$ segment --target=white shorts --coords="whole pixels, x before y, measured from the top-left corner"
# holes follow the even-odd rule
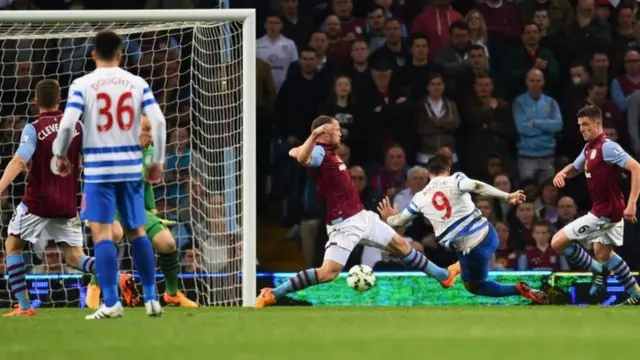
[[[8,234],[17,236],[23,240],[44,248],[47,241],[52,240],[56,243],[66,243],[72,247],[83,247],[83,236],[81,226],[75,222],[75,219],[53,219],[43,218],[33,214],[28,213],[28,209],[24,205],[20,204],[15,211],[8,227]]]
[[[587,243],[592,242],[597,242],[606,245],[623,246],[624,219],[616,223],[611,223],[601,219],[592,213],[587,214],[578,218],[564,227],[564,230],[568,238],[571,240]]]
[[[393,228],[380,219],[379,215],[373,211],[362,210],[362,211],[338,224],[334,225],[327,225],[327,231],[329,239],[325,247],[326,248],[324,259],[329,260],[345,265],[349,257],[355,246],[359,244],[384,249],[389,244],[396,233]]]

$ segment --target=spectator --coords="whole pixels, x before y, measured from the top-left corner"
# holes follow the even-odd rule
[[[432,74],[429,78],[427,84],[427,94],[419,104],[416,116],[417,131],[419,136],[417,160],[418,164],[426,164],[429,158],[432,157],[441,146],[446,146],[455,152],[454,132],[460,125],[460,117],[457,106],[454,102],[444,97],[445,84],[441,75],[437,74]]]
[[[385,25],[387,19],[385,15],[385,10],[382,6],[375,5],[368,11],[367,16],[367,22],[366,41],[368,45],[370,51],[374,52],[381,48],[385,45],[384,29]]]
[[[332,52],[331,57],[328,56],[329,45],[327,35],[321,32],[314,32],[311,36],[309,47],[316,51],[316,55],[318,72],[324,76],[327,77],[336,72],[338,67],[341,67],[348,62],[349,57],[349,53],[336,52]],[[290,70],[295,68],[291,65]]]
[[[544,85],[543,73],[537,69],[533,69],[527,73],[526,80],[528,91],[515,99],[513,106],[513,116],[519,137],[517,141],[519,173],[521,178],[533,177],[539,173],[549,176],[553,175],[554,156],[556,143],[554,137],[562,128],[562,119],[559,107],[554,99],[542,93],[542,89]]]
[[[513,219],[514,214],[513,214],[511,205],[507,201],[500,199],[494,199],[494,210],[496,214],[496,218],[501,221],[506,222],[511,222]],[[501,190],[508,193],[512,192],[512,188],[510,179],[507,175],[502,173],[495,176],[493,180],[493,186]]]
[[[302,14],[299,8],[299,0],[282,0],[280,1],[283,14],[283,21],[282,34],[286,37],[294,41],[297,48],[301,48],[307,46],[310,37],[315,28],[311,18]]]
[[[629,99],[634,92],[640,89],[640,54],[635,50],[628,50],[624,56],[624,66],[625,72],[614,79],[611,85],[611,97],[614,102],[622,112],[627,112],[629,104]]]
[[[465,101],[471,96],[475,95],[474,90],[474,85],[476,81],[476,77],[488,75],[492,78],[494,95],[497,96],[502,96],[503,92],[501,79],[498,74],[491,70],[489,68],[488,60],[485,52],[485,48],[479,45],[470,45],[467,55],[467,61],[466,65],[459,74],[455,77],[455,98],[456,102]]]
[[[521,31],[520,21],[518,13],[514,4],[503,0],[486,0],[485,2],[477,5],[477,8],[483,16],[487,26],[488,38],[492,40],[489,44],[490,49],[493,54],[491,68],[496,69],[501,69],[503,55],[510,49],[518,44]]]
[[[611,89],[611,84],[615,76],[614,73],[609,71],[611,63],[609,59],[609,55],[605,51],[597,50],[592,53],[589,59],[589,65],[591,72],[591,78],[598,78],[604,81],[606,81]]]
[[[367,178],[367,176],[363,168],[359,166],[351,166],[349,170],[351,177],[359,192],[361,201],[365,208],[366,209],[372,211],[376,211],[378,205],[382,198],[381,193],[371,184],[375,184],[378,181],[383,181],[383,179],[379,178],[370,183]],[[380,176],[382,174],[377,174],[376,177]]]
[[[401,190],[404,189],[407,181],[407,173],[408,169],[406,161],[406,154],[403,148],[397,145],[393,145],[387,149],[385,156],[385,166],[377,170],[369,181],[369,186],[377,192],[393,200],[394,196]]]
[[[342,34],[341,35],[345,41],[352,41],[360,37],[364,36],[364,32],[367,24],[365,20],[353,16],[353,0],[331,0],[331,6],[334,14],[340,19],[341,23]]]
[[[536,244],[528,248],[525,254],[521,255],[519,259],[519,270],[555,271],[568,271],[569,267],[563,256],[559,256],[550,246],[551,234],[551,224],[546,220],[537,220],[533,226],[533,237]]]
[[[480,75],[475,78],[474,89],[476,93],[467,99],[462,111],[465,130],[473,135],[468,137],[468,142],[464,142],[468,152],[467,156],[471,176],[483,179],[489,178],[485,165],[492,154],[502,154],[507,158],[511,152],[509,143],[515,134],[515,130],[511,108],[505,100],[493,96],[493,79],[487,75]]]
[[[513,245],[518,249],[535,245],[532,236],[533,224],[537,219],[535,211],[536,206],[534,202],[530,201],[528,196],[527,201],[516,206],[515,216],[515,220],[512,224],[512,228],[515,230],[514,234],[518,236],[517,245]]]
[[[519,94],[523,92],[525,83],[523,80],[528,77],[527,73],[533,68],[539,70],[543,75],[543,83],[547,84],[546,89],[552,90],[552,82],[557,81],[559,73],[557,63],[554,55],[550,50],[539,45],[540,39],[540,32],[538,26],[532,23],[526,23],[522,29],[522,47],[516,48],[510,51],[507,55],[505,61],[509,66],[505,68],[505,73],[504,78],[506,85],[507,91],[512,94]]]
[[[326,52],[327,56],[335,62],[338,66],[342,67],[346,61],[348,61],[351,49],[352,40],[345,38],[342,33],[342,25],[339,18],[334,15],[329,15],[324,22],[324,32],[327,38],[329,46]]]
[[[428,182],[428,172],[424,167],[418,166],[414,166],[407,172],[407,187],[397,193],[394,199],[394,206],[400,211],[406,209],[413,199],[414,195],[425,188]]]
[[[182,267],[181,272],[186,273],[207,273],[206,269],[202,266],[203,262],[202,261],[202,255],[197,248],[186,249],[182,261]]]
[[[464,21],[467,25],[469,30],[470,40],[471,45],[479,45],[484,47],[487,58],[489,57],[488,39],[488,35],[487,26],[485,22],[484,18],[482,14],[479,10],[473,9],[468,12],[464,17]]]
[[[346,68],[345,74],[352,80],[352,84],[358,93],[362,94],[365,87],[370,86],[371,80],[371,70],[369,66],[369,55],[370,53],[366,43],[364,40],[356,40],[351,44],[350,63]]]
[[[159,198],[163,196],[170,205],[176,205],[182,202],[186,193],[186,185],[189,178],[191,159],[190,133],[187,128],[176,128],[170,132],[168,143],[170,146],[167,152],[166,167],[164,179],[164,183],[168,185]]]
[[[540,199],[542,205],[537,211],[539,215],[540,219],[547,220],[551,224],[555,224],[558,220],[558,214],[557,205],[559,197],[558,188],[555,187],[551,181],[551,179],[548,179],[541,184],[542,191]]]
[[[477,209],[479,209],[482,214],[482,216],[489,220],[490,222],[494,223],[496,219],[493,205],[493,199],[486,197],[478,196],[475,200],[475,205]]]
[[[266,35],[258,39],[256,43],[257,51],[257,57],[269,63],[271,67],[272,74],[277,91],[279,91],[285,80],[289,67],[291,63],[298,60],[298,51],[294,42],[281,34],[283,24],[282,19],[278,13],[270,13],[265,22]]]
[[[612,56],[613,64],[617,67],[622,65],[621,57],[628,50],[629,44],[635,41],[635,37],[634,24],[636,20],[635,11],[635,1],[625,1],[617,9],[616,23],[617,25],[616,30],[613,35],[610,52]]]
[[[509,227],[502,221],[495,222],[495,226],[499,241],[498,249],[492,257],[491,268],[493,270],[517,270],[518,264],[518,256],[511,243]]]
[[[577,218],[577,206],[575,202],[571,197],[567,196],[563,196],[558,199],[557,205],[557,210],[558,214],[556,223],[554,224],[554,228],[558,231],[571,222]]]
[[[636,156],[640,156],[640,91],[635,90],[629,100],[628,112],[627,117],[627,124],[632,147],[633,151]]]
[[[611,17],[612,13],[615,8],[609,0],[597,0],[596,3],[596,16],[600,19],[609,23],[611,22]]]
[[[435,55],[450,42],[450,27],[454,22],[462,20],[462,15],[454,10],[450,5],[450,0],[436,0],[435,4],[427,6],[414,20],[411,33],[425,33],[430,41],[430,56],[433,60]]]
[[[397,20],[391,19],[386,22],[384,29],[385,44],[374,52],[371,55],[374,60],[387,62],[391,65],[393,70],[396,70],[405,66],[408,61],[410,55],[401,35],[401,25]]]
[[[410,61],[403,67],[398,70],[394,75],[394,79],[398,85],[402,86],[404,91],[409,94],[412,100],[418,100],[424,97],[426,93],[426,84],[430,74],[440,72],[442,68],[438,65],[429,61],[429,42],[427,37],[422,34],[415,34],[411,36],[410,42],[411,50],[410,48],[411,56]]]
[[[435,62],[444,67],[444,75],[450,78],[454,78],[462,72],[466,64],[467,54],[470,44],[469,28],[465,22],[457,21],[450,26],[450,42],[441,49],[436,55]]]
[[[574,16],[571,4],[566,0],[523,0],[517,3],[518,12],[523,23],[531,20],[537,8],[547,8],[549,13],[550,26],[549,29],[550,33],[554,33],[563,26],[570,23]]]
[[[328,115],[334,118],[340,123],[342,135],[342,140],[350,147],[356,149],[366,147],[366,139],[359,139],[356,129],[359,122],[366,121],[365,117],[362,110],[358,105],[357,97],[353,89],[352,83],[350,78],[346,76],[338,76],[335,79],[329,96],[326,103],[320,108],[320,115]]]

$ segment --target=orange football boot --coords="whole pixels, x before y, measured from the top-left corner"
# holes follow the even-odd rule
[[[36,314],[35,310],[32,308],[26,309],[28,310],[23,310],[18,307],[15,308],[15,309],[10,312],[3,315],[3,317],[26,317],[35,316]]]
[[[525,282],[518,282],[516,285],[516,290],[524,297],[530,299],[535,303],[540,304],[547,304],[547,297],[545,293],[541,290],[534,289],[530,287],[530,285]]]
[[[100,299],[101,291],[100,287],[96,284],[89,284],[87,288],[87,294],[85,300],[86,306],[91,309],[98,309],[100,305]]]
[[[140,294],[137,287],[132,275],[124,273],[120,273],[120,278],[119,285],[121,292],[126,304],[131,307],[134,307],[140,303]]]
[[[277,301],[276,300],[275,296],[274,296],[271,288],[263,288],[260,293],[256,300],[255,304],[255,308],[264,308],[266,307],[275,305]]]
[[[166,291],[163,295],[164,302],[168,305],[172,305],[177,306],[189,308],[197,308],[199,304],[189,299],[179,290],[175,296],[171,296]]]
[[[446,279],[440,282],[441,286],[446,289],[447,289],[453,286],[455,282],[457,277],[461,272],[461,267],[459,262],[456,262],[448,267],[447,269],[449,273],[449,277]]]

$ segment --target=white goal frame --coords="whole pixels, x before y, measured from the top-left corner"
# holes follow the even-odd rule
[[[257,258],[256,247],[256,147],[256,88],[255,84],[256,48],[256,9],[185,9],[181,10],[78,10],[56,11],[0,11],[0,24],[23,23],[50,23],[54,24],[94,22],[161,22],[182,21],[187,22],[242,21],[242,51],[243,67],[242,94],[243,98],[242,115],[242,192],[241,206],[242,210],[242,302],[244,307],[253,307],[256,295],[256,262]]]

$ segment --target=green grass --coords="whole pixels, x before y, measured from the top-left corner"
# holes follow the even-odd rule
[[[207,359],[224,360],[228,359],[373,360],[416,359],[435,360],[452,359],[459,360],[472,359],[504,360],[549,359],[578,360],[620,358],[635,358],[640,316],[637,308],[570,307],[451,307],[447,308],[425,307],[398,308],[362,307],[340,308],[280,308],[259,310],[236,308],[204,308],[192,310],[169,308],[161,319],[147,318],[142,309],[127,309],[125,318],[116,320],[87,321],[82,318],[89,312],[75,309],[40,310],[34,318],[0,318],[0,359],[85,360]]]

